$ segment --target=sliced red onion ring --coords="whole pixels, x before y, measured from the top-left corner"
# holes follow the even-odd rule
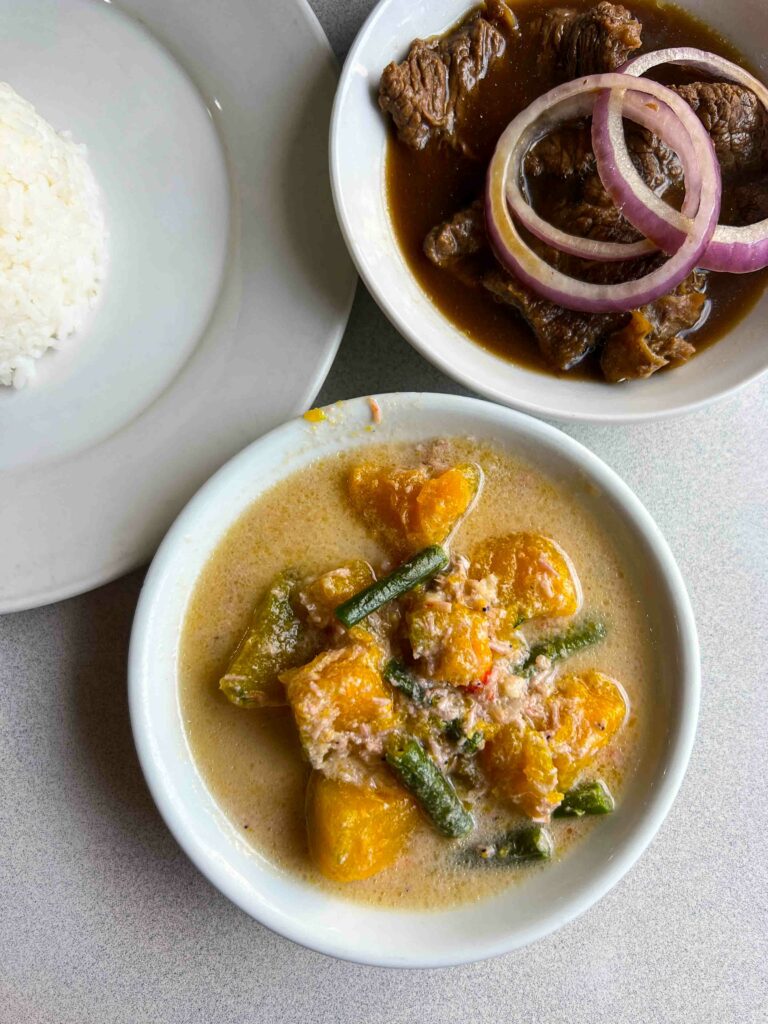
[[[514,217],[532,234],[551,247],[565,253],[585,259],[606,262],[622,261],[637,258],[656,251],[658,247],[649,238],[633,243],[619,243],[588,239],[565,232],[541,218],[527,200],[519,184],[520,174],[516,172],[516,167],[522,168],[526,152],[521,146],[520,159],[512,161],[507,182],[507,198]],[[693,157],[689,137],[681,127],[679,119],[668,105],[657,100],[650,100],[631,90],[625,94],[623,116],[643,126],[659,137],[680,156],[682,165],[688,167],[685,198],[680,212],[687,218],[694,216],[698,207],[701,184],[700,169]],[[552,123],[550,118],[543,116],[538,126],[544,129],[541,138],[569,119],[590,114],[595,103],[594,95],[584,93],[574,97],[573,106],[564,104],[556,121]],[[674,248],[679,248],[685,236],[681,234]]]
[[[531,206],[520,185],[524,159],[531,146],[565,122],[591,114],[595,101],[594,93],[581,92],[562,102],[554,109],[547,109],[537,123],[531,124],[532,141],[528,141],[529,135],[522,136],[515,151],[510,160],[506,184],[506,198],[514,218],[536,237],[551,247],[565,253],[585,259],[606,262],[622,261],[640,257],[656,251],[654,243],[646,239],[632,243],[620,243],[588,239],[565,232],[542,218]]]
[[[690,228],[688,221],[690,213],[681,211],[678,216],[679,224],[672,224],[666,211],[672,208],[653,192],[637,171],[628,151],[624,131],[625,99],[619,91],[603,91],[594,104],[592,127],[592,144],[596,159],[597,170],[605,189],[628,221],[666,253],[675,252],[683,242]],[[686,179],[687,197],[695,192],[688,187],[688,177],[699,169],[690,147],[691,116],[697,119],[690,106],[684,120],[678,117],[676,129],[670,129],[671,140],[670,144],[680,157]]]
[[[615,90],[622,95],[627,91],[627,75],[611,73],[590,76],[559,86],[536,100],[513,120],[499,139],[486,177],[486,217],[490,241],[500,262],[537,293],[567,308],[588,312],[623,311],[641,306],[668,292],[683,280],[698,262],[712,235],[719,215],[720,199],[720,174],[711,138],[686,102],[660,83],[639,79],[631,90],[667,105],[686,127],[690,142],[690,152],[681,144],[681,160],[697,163],[702,172],[698,207],[692,219],[685,219],[687,229],[685,238],[667,262],[641,278],[617,284],[596,284],[578,280],[555,269],[533,251],[520,235],[508,205],[507,191],[512,182],[518,182],[523,155],[540,135],[542,122],[553,123],[581,108],[581,97],[585,94],[595,100],[602,90]],[[639,183],[645,185],[635,171]]]
[[[768,218],[744,227],[718,225],[698,265],[705,269],[735,273],[746,273],[768,266]],[[737,83],[751,90],[768,112],[768,88],[742,67],[713,53],[689,47],[674,47],[643,54],[625,64],[620,73],[638,77],[654,67],[667,63],[678,65]],[[645,186],[641,205],[651,212],[657,226],[664,225],[658,230],[646,230],[646,226],[651,226],[651,220],[641,209],[636,221],[626,212],[627,220],[663,247],[661,236],[670,244],[678,244],[687,229],[682,216]],[[604,163],[607,158],[625,166],[628,156],[625,138],[620,126],[621,113],[617,99],[607,96],[596,104],[593,115],[593,131],[609,144],[612,152],[603,154]]]

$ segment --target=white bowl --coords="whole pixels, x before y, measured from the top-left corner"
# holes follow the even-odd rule
[[[381,0],[365,23],[350,50],[339,83],[331,122],[330,157],[334,202],[341,227],[358,272],[385,314],[412,345],[445,373],[483,395],[523,411],[562,420],[626,422],[660,418],[691,411],[742,386],[768,369],[768,351],[763,328],[768,312],[768,291],[731,334],[684,366],[645,381],[614,385],[540,374],[513,364],[474,344],[435,307],[410,272],[394,236],[385,196],[385,156],[388,133],[384,118],[375,102],[381,70],[393,59],[402,59],[412,39],[437,34],[450,27],[472,4],[467,0]],[[690,5],[698,16],[727,35],[757,67],[765,69],[768,37],[764,0],[734,0],[726,6],[717,0],[698,0]]]
[[[166,536],[147,575],[134,622],[129,659],[129,695],[133,732],[144,774],[161,814],[183,848],[208,879],[241,908],[268,927],[315,950],[353,961],[386,966],[434,967],[474,961],[513,950],[555,930],[591,906],[621,878],[648,845],[667,814],[685,772],[694,736],[699,698],[699,662],[696,629],[686,590],[670,550],[647,511],[617,475],[587,449],[547,424],[480,400],[433,394],[404,394],[379,397],[384,420],[371,431],[368,401],[360,398],[331,408],[333,420],[314,427],[299,418],[262,437],[222,468],[192,499]],[[179,639],[188,603],[202,568],[230,526],[250,504],[275,483],[319,457],[350,448],[397,440],[415,441],[440,436],[470,435],[506,446],[567,487],[577,486],[584,504],[601,519],[640,581],[640,593],[663,654],[650,706],[652,743],[623,791],[620,809],[564,858],[487,901],[434,912],[384,910],[341,900],[288,874],[248,847],[209,793],[187,745],[179,703],[177,676]]]

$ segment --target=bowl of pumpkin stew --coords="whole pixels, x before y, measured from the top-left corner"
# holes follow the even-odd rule
[[[354,400],[310,412],[258,440],[218,472],[188,505],[165,538],[148,573],[136,614],[129,658],[130,707],[136,746],[150,790],[173,834],[197,866],[222,892],[264,925],[308,947],[348,960],[388,966],[442,966],[509,952],[559,927],[594,903],[630,868],[662,823],[684,774],[695,732],[699,687],[698,639],[686,590],[667,544],[637,498],[601,460],[551,426],[479,400],[444,395],[402,394]]]

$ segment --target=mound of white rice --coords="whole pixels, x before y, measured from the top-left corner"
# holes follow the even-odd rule
[[[6,83],[0,83],[0,384],[23,387],[34,373],[36,360],[50,347],[56,347],[81,325],[86,314],[97,298],[106,258],[106,231],[96,182],[86,160],[85,147],[74,143],[67,133],[58,133]]]

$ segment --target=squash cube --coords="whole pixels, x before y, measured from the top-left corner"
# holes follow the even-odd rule
[[[425,673],[431,678],[457,686],[468,686],[483,680],[492,665],[492,657],[487,616],[458,602],[434,601],[422,597],[417,598],[407,616],[409,636],[414,658],[423,663]]]
[[[279,677],[284,684],[288,701],[292,708],[302,743],[311,763],[316,767],[321,764],[326,753],[343,739],[343,734],[359,735],[383,732],[392,727],[395,721],[392,691],[381,675],[384,652],[376,643],[358,641],[344,647],[323,652],[306,665],[284,673]]]
[[[493,574],[498,579],[498,600],[520,622],[530,619],[569,616],[575,615],[581,604],[581,588],[576,572],[567,555],[555,541],[543,535],[521,532],[496,538],[482,543],[474,553],[471,572],[478,580]]]
[[[473,464],[457,465],[436,476],[425,466],[412,469],[390,468],[364,464],[353,468],[348,481],[348,492],[352,506],[373,535],[398,557],[404,558],[431,544],[443,543],[469,509],[481,486],[482,474],[480,467]]]
[[[548,821],[552,811],[562,799],[562,793],[558,791],[557,771],[546,738],[528,724],[511,723],[502,727],[496,735],[488,741],[480,754],[481,765],[494,792],[531,819],[537,821]]]
[[[588,670],[582,673],[563,676],[558,682],[556,690],[548,700],[548,708],[554,729],[549,740],[553,760],[558,772],[558,786],[564,791],[570,789],[583,771],[590,766],[598,752],[612,740],[624,723],[628,708],[623,690],[617,682],[595,670]]]
[[[334,611],[342,603],[375,581],[375,574],[369,563],[359,558],[319,576],[303,587],[297,598],[306,609],[310,620],[316,625],[326,628],[334,619]]]
[[[361,786],[327,777],[318,771],[311,776],[307,792],[307,826],[309,849],[312,860],[323,875],[333,881],[348,882],[369,878],[395,863],[403,852],[420,818],[410,795],[394,784]]]

